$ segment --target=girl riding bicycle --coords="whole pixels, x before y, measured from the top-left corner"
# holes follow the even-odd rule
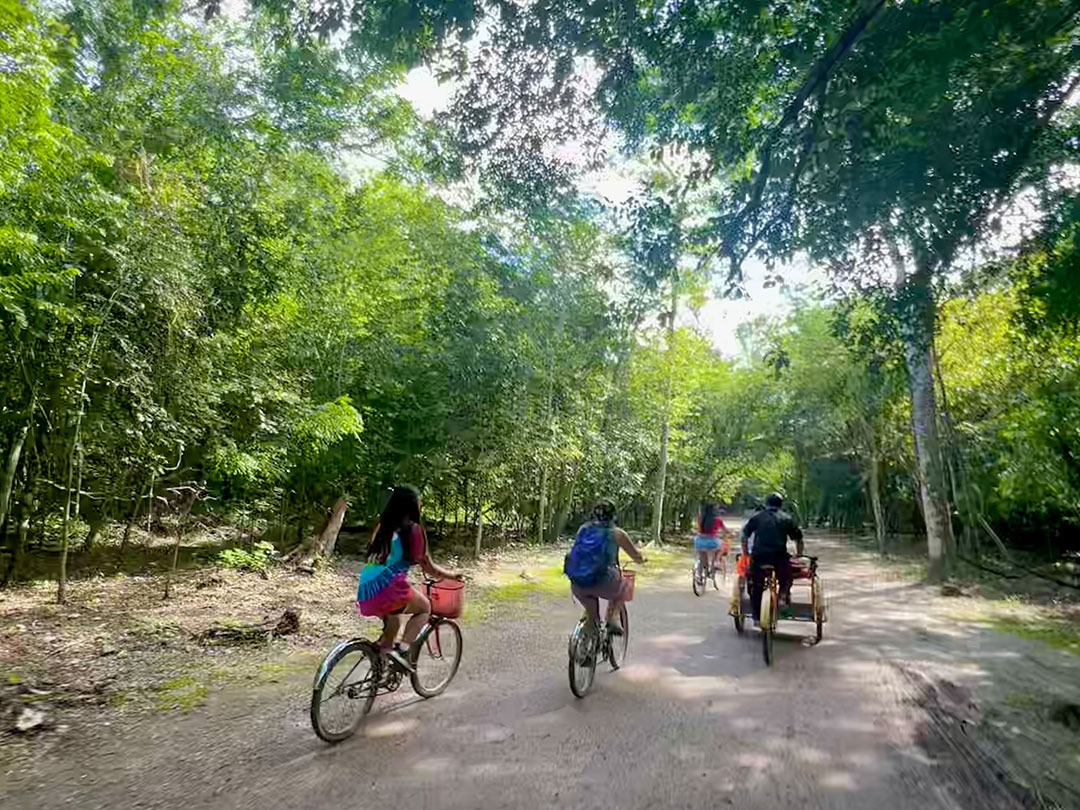
[[[407,671],[411,669],[408,660],[408,647],[428,621],[431,608],[428,598],[409,583],[406,572],[417,563],[425,573],[436,579],[461,579],[463,575],[440,567],[432,561],[424,532],[420,524],[420,500],[418,491],[410,486],[393,487],[390,499],[382,513],[367,553],[367,563],[361,571],[356,600],[362,615],[383,618],[384,630],[377,643],[381,651]],[[394,645],[404,612],[410,614],[400,645]]]
[[[700,561],[702,571],[707,573],[716,568],[718,557],[726,558],[730,551],[730,542],[732,534],[723,523],[720,506],[713,501],[703,501],[696,517],[695,525],[694,550]],[[722,544],[718,536],[722,533]]]

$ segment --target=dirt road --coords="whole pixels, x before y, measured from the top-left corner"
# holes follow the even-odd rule
[[[191,714],[160,716],[71,736],[31,766],[9,775],[0,797],[9,810],[64,808],[290,808],[618,808],[624,810],[655,808],[1014,808],[1032,803],[967,731],[975,726],[962,666],[950,677],[949,625],[927,617],[920,607],[930,596],[921,586],[884,579],[867,558],[818,539],[809,548],[821,556],[832,611],[821,645],[805,645],[811,624],[782,623],[774,667],[765,668],[757,634],[735,635],[722,592],[693,597],[686,573],[641,578],[631,610],[632,633],[628,663],[619,673],[600,671],[593,692],[581,701],[570,695],[566,674],[566,637],[579,613],[569,600],[538,599],[512,608],[518,614],[466,627],[463,667],[446,695],[430,701],[416,700],[406,686],[391,698],[380,698],[362,736],[331,748],[316,740],[307,722],[310,674],[295,674],[279,685],[225,689]]]

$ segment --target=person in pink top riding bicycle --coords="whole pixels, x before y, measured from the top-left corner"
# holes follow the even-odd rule
[[[367,553],[367,563],[361,571],[357,591],[356,601],[362,615],[383,618],[385,627],[378,643],[380,650],[408,672],[412,669],[408,661],[408,647],[429,619],[431,608],[428,598],[409,583],[407,573],[417,563],[425,573],[435,579],[462,579],[463,575],[440,567],[432,561],[420,519],[420,498],[417,490],[410,486],[393,487],[390,499],[382,513]],[[401,623],[400,615],[406,613],[411,614],[404,631],[401,644],[394,645]]]
[[[719,505],[709,500],[702,501],[695,522],[694,552],[698,555],[703,578],[716,567],[719,556],[727,556],[730,551],[730,542],[733,536],[724,524]],[[720,539],[721,534],[723,539],[722,545]]]

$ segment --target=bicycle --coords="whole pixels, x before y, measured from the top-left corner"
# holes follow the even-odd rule
[[[568,674],[571,692],[578,698],[584,698],[594,683],[596,666],[599,660],[608,660],[614,672],[625,663],[629,639],[629,626],[628,613],[625,601],[620,608],[618,622],[623,631],[622,635],[612,637],[607,628],[606,622],[599,618],[595,622],[590,619],[587,612],[581,617],[570,636],[568,646]]]
[[[458,670],[462,653],[462,634],[459,625],[448,617],[432,613],[427,623],[409,649],[410,672],[382,652],[373,640],[357,638],[339,643],[326,656],[318,667],[313,686],[310,714],[313,729],[318,737],[329,743],[339,742],[353,735],[370,711],[375,697],[396,691],[407,676],[415,692],[427,700],[445,691]],[[425,580],[425,589],[430,600],[434,580]],[[344,675],[332,683],[331,675],[343,671]]]
[[[696,559],[692,570],[692,589],[695,596],[701,596],[705,591],[706,580],[711,580],[714,590],[719,590],[719,585],[716,576],[717,572],[721,572],[721,579],[726,580],[727,574],[726,555],[718,555],[710,568],[706,571],[701,564],[700,556]]]

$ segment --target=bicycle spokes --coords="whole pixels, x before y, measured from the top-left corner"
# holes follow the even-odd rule
[[[439,659],[443,658],[442,642],[439,625],[435,625],[432,631],[428,636],[426,642],[429,654],[432,658]]]

